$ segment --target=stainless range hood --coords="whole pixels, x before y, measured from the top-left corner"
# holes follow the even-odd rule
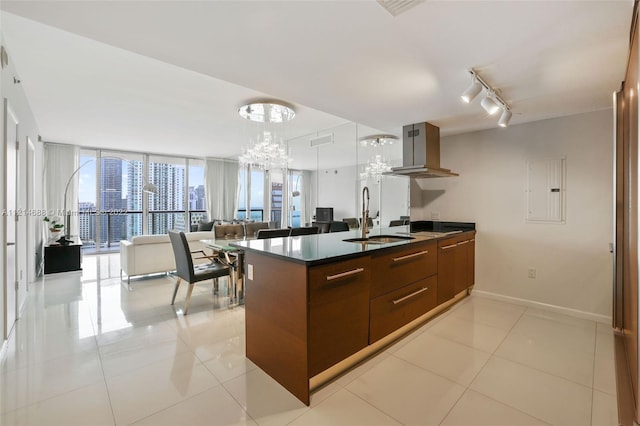
[[[440,133],[438,127],[429,123],[426,122],[403,126],[403,167],[392,168],[390,174],[408,176],[414,178],[430,178],[460,176],[450,170],[440,167]]]

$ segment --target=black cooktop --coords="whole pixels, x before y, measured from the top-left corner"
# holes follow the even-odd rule
[[[410,232],[422,232],[426,231],[437,232],[466,231],[475,230],[475,223],[469,222],[460,222],[438,221],[410,221]]]

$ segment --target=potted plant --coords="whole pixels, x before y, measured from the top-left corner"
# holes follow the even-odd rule
[[[60,234],[64,227],[64,225],[59,217],[51,217],[45,216],[43,220],[45,222],[47,222],[48,229],[50,233],[50,239],[56,239]]]

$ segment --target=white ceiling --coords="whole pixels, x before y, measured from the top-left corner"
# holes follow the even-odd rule
[[[426,120],[439,126],[443,135],[495,127],[497,118],[487,117],[476,99],[471,105],[461,104],[459,96],[471,82],[466,70],[472,66],[512,105],[514,124],[602,109],[611,107],[611,93],[618,88],[624,76],[633,1],[427,1],[394,18],[375,1],[18,1],[2,0],[1,30],[44,139],[88,146],[196,156],[237,157],[251,132],[250,123],[237,116],[237,108],[250,99],[271,98],[293,103],[297,113],[285,135],[291,138],[318,132],[352,121],[369,127],[361,130],[399,134],[402,125]]]

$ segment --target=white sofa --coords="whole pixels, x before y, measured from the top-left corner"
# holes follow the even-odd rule
[[[120,241],[120,254],[121,276],[123,272],[127,275],[127,282],[130,283],[130,277],[133,276],[167,272],[172,271],[176,269],[173,251],[168,234],[161,234],[159,235],[148,235],[134,236],[131,241],[125,240]],[[213,231],[201,231],[185,233],[191,249],[193,251],[207,248],[204,244],[199,240],[208,239],[213,239],[214,235]],[[200,263],[208,261],[205,259],[198,261],[194,263]],[[211,249],[204,252],[210,253]]]

